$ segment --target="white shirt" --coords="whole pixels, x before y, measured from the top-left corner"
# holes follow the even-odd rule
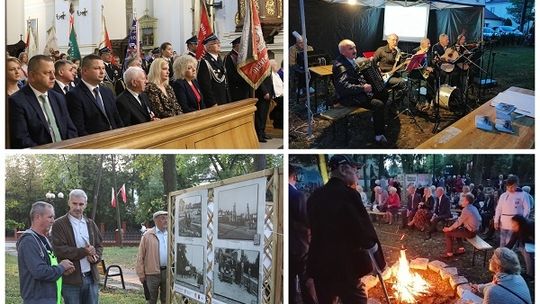
[[[140,105],[144,107],[146,106],[143,106],[141,100],[139,98],[139,93],[136,92],[126,87],[127,92],[128,91],[133,95]]]
[[[68,215],[69,219],[73,230],[75,241],[77,248],[83,248],[87,246],[90,242],[89,234],[86,220],[85,220],[84,216],[80,219],[78,219],[69,214]],[[84,273],[91,271],[91,267],[89,262],[86,257],[79,260],[81,268],[81,272]]]
[[[95,88],[99,88],[99,84],[98,86],[94,86],[88,83],[82,79],[81,80],[87,87],[90,91],[94,97],[95,99],[95,95],[94,90]],[[103,99],[98,89],[98,94],[99,94],[102,101],[103,101]]]
[[[159,241],[159,252],[160,266],[167,266],[167,258],[168,250],[167,248],[168,234],[167,230],[162,231],[157,228],[157,225],[156,227],[156,235]]]
[[[515,215],[519,214],[527,218],[530,210],[529,201],[526,196],[526,192],[515,192],[511,193],[507,191],[500,196],[498,202],[495,212],[495,216],[494,219],[495,223],[500,222],[500,229],[511,230],[511,218]]]
[[[275,96],[275,97],[279,97],[283,96],[283,90],[284,92],[283,86],[283,82],[277,73],[272,71],[272,79]]]

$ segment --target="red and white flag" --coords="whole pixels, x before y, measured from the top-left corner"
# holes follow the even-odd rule
[[[197,37],[197,41],[196,59],[199,60],[203,55],[204,57],[205,51],[203,41],[204,39],[213,33],[211,25],[209,21],[209,19],[206,8],[205,1],[201,1],[201,21],[199,31]]]
[[[103,6],[102,9],[102,36],[103,34],[102,40],[99,45],[99,48],[106,47],[110,50],[110,51],[112,55],[113,50],[112,43],[109,37],[108,30],[107,31],[106,21],[105,17],[103,13]],[[115,64],[117,63],[114,55],[111,59],[111,64]]]
[[[257,89],[264,79],[270,74],[271,68],[268,56],[268,50],[265,43],[260,21],[258,12],[254,0],[248,0],[247,2],[241,41],[239,56],[238,72],[251,87]]]
[[[125,184],[123,184],[121,188],[120,187],[119,192],[121,195],[122,200],[124,203],[125,205],[127,202],[127,197],[125,188]]]
[[[112,191],[111,206],[114,208],[116,208],[116,194],[114,188],[115,187],[112,187]]]

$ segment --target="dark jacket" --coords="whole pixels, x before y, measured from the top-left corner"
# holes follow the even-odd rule
[[[225,56],[225,65],[228,83],[229,91],[230,91],[231,101],[235,101],[245,99],[249,97],[251,87],[249,85],[242,77],[237,71],[238,55],[236,51],[232,50]]]
[[[70,115],[77,129],[80,136],[97,133],[123,127],[123,124],[118,112],[114,96],[111,90],[103,86],[99,86],[99,89],[105,109],[106,114],[103,113],[97,103],[94,93],[89,90],[85,83],[81,81],[76,87],[69,91],[66,95],[67,102]]]
[[[38,100],[28,84],[20,90],[9,97],[9,115],[11,148],[24,148],[51,143],[52,139],[49,129],[49,126]],[[63,140],[78,137],[77,130],[70,117],[64,96],[50,89],[47,94],[61,137]]]
[[[450,202],[449,198],[445,195],[443,193],[440,204],[439,203],[439,198],[437,197],[434,198],[434,205],[432,210],[434,214],[435,214],[440,218],[451,218],[452,216],[450,209],[451,209]]]
[[[220,57],[216,60],[207,52],[201,59],[198,66],[197,80],[198,80],[203,97],[204,96],[207,108],[216,104],[221,105],[230,102],[230,97],[228,89],[228,85],[224,63]]]
[[[47,251],[47,249],[34,231],[28,229],[23,233],[16,246],[18,254],[18,263],[20,286],[20,294],[25,304],[56,304],[56,280],[60,278],[65,270],[63,266],[59,265],[55,266],[51,266]]]
[[[369,99],[367,94],[364,91],[363,87],[366,83],[364,78],[347,58],[342,55],[339,55],[334,62],[332,70],[336,97],[339,103],[346,106],[363,103]]]
[[[402,55],[400,58],[400,61],[396,64],[397,55],[398,53],[396,49],[392,50],[387,45],[378,48],[375,52],[372,60],[376,63],[378,63],[380,68],[383,73],[391,71],[395,65],[397,66],[403,59]]]
[[[74,236],[73,228],[69,219],[68,214],[66,214],[55,220],[53,225],[51,236],[53,244],[53,249],[55,254],[59,260],[68,259],[72,261],[75,267],[75,271],[68,275],[63,275],[63,284],[82,286],[82,279],[81,268],[79,260],[87,256],[85,248],[77,248]],[[87,227],[89,235],[89,241],[90,245],[94,246],[97,254],[99,258],[97,263],[90,263],[92,275],[95,282],[99,282],[99,273],[97,265],[102,258],[103,249],[102,242],[102,237],[95,222],[89,218],[85,218],[87,222]]]
[[[306,199],[304,194],[291,185],[289,183],[289,205],[290,231],[289,246],[290,254],[302,257],[308,254],[309,243],[309,229]]]
[[[136,99],[127,89],[116,98],[116,105],[124,126],[129,126],[151,121],[150,113],[150,109],[149,102],[148,98],[144,92],[139,95],[139,99],[142,103],[142,106]]]
[[[200,103],[198,103],[195,95],[192,89],[187,80],[181,79],[177,79],[171,83],[171,87],[172,87],[176,96],[177,101],[180,105],[184,113],[191,112],[206,108],[204,97],[202,94],[201,89],[197,80],[193,78],[192,82],[195,87],[199,92],[201,99]]]
[[[360,195],[356,190],[349,187],[341,180],[336,178],[332,178],[324,186],[316,190],[309,198],[307,203],[308,209],[308,214],[312,236],[308,256],[307,272],[311,277],[322,280],[331,280],[335,282],[355,282],[361,277],[372,271],[372,263],[366,249],[373,247],[376,243],[380,246],[378,238],[368,214],[361,201]],[[385,264],[382,250],[378,250],[376,255],[380,269],[384,269]]]
[[[524,227],[520,227],[519,231],[517,232],[513,232],[511,236],[510,240],[506,246],[504,247],[511,249],[516,245],[519,247],[524,247],[525,243],[530,243],[534,244],[535,243],[534,238],[535,230],[533,221],[527,221],[526,225]]]
[[[421,196],[415,192],[413,195],[413,197],[409,194],[407,194],[407,203],[406,208],[409,210],[416,211],[418,208],[418,206],[421,201]]]

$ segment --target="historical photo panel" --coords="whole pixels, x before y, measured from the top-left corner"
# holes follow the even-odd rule
[[[201,195],[191,196],[192,197],[177,198],[177,203],[179,207],[178,213],[179,229],[178,234],[182,237],[202,237],[202,199]]]
[[[203,246],[197,245],[182,244],[178,243],[176,250],[176,260],[175,281],[179,283],[183,283],[202,290],[204,282],[204,277],[203,273],[204,269],[204,251]]]
[[[258,195],[259,188],[258,184],[252,184],[219,192],[218,199],[218,239],[253,240],[257,230],[257,221]]]
[[[235,249],[217,248],[215,253],[214,272],[214,294],[234,301],[240,303],[254,304],[258,303],[259,269],[259,252],[257,251]]]

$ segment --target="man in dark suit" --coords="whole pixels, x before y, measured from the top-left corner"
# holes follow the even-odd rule
[[[430,221],[430,227],[428,230],[428,235],[425,239],[430,239],[433,232],[437,232],[437,224],[440,222],[452,217],[451,210],[450,212],[451,207],[450,200],[445,194],[445,189],[441,187],[437,187],[435,193],[435,199],[433,211],[433,215]]]
[[[126,90],[119,95],[116,100],[118,111],[123,122],[124,126],[130,126],[158,119],[150,109],[149,105],[150,103],[147,96],[144,92],[147,80],[144,71],[141,67],[129,67],[124,74],[124,81],[126,85]]]
[[[37,55],[30,59],[28,66],[28,84],[19,91],[9,97],[10,148],[26,148],[77,137],[77,131],[69,115],[64,96],[51,90],[55,84],[54,69],[54,65],[52,60],[49,56]]]
[[[205,38],[203,42],[207,53],[202,57],[198,68],[197,79],[201,88],[201,92],[204,97],[207,104],[216,104],[221,105],[230,102],[230,97],[228,89],[228,84],[224,64],[219,55],[220,51],[220,40],[213,34]]]
[[[308,276],[313,278],[319,303],[335,303],[338,297],[344,303],[367,303],[367,296],[360,279],[364,276],[372,272],[375,264],[380,271],[385,268],[386,264],[378,237],[358,192],[351,187],[357,180],[357,168],[362,167],[352,162],[346,155],[335,155],[330,159],[328,167],[331,172],[331,178],[324,186],[314,191],[307,201],[308,215],[311,231],[311,241],[309,247],[307,270]]]
[[[249,97],[251,87],[249,85],[242,77],[237,71],[240,42],[240,36],[232,41],[232,49],[225,57],[225,65],[231,100],[234,101],[245,99]]]
[[[373,111],[373,120],[375,135],[375,142],[386,144],[387,140],[384,135],[385,131],[384,111],[386,102],[388,95],[382,92],[374,96],[371,85],[367,83],[363,76],[358,72],[355,61],[357,52],[355,43],[350,40],[346,39],[339,42],[339,48],[340,54],[336,59],[332,67],[334,85],[338,103],[344,106],[358,106],[368,108]]]
[[[255,113],[255,127],[259,142],[267,142],[267,139],[271,139],[271,137],[265,133],[266,122],[271,101],[274,96],[273,84],[271,75],[269,75],[261,84],[257,89],[255,93],[258,100],[256,104],[257,109]]]
[[[186,41],[187,50],[188,50],[187,54],[193,57],[196,57],[197,44],[198,44],[197,36],[193,36]]]
[[[81,69],[82,78],[80,83],[66,95],[70,115],[77,129],[80,136],[101,132],[123,127],[123,124],[116,107],[115,99],[111,90],[101,85],[105,75],[105,68],[103,62],[100,57],[92,54],[83,58]]]
[[[407,187],[407,198],[406,203],[407,201],[406,209],[402,211],[401,215],[402,221],[402,228],[405,228],[408,222],[412,221],[412,220],[418,209],[419,204],[421,201],[421,196],[417,193],[416,192],[416,188],[414,184],[410,183]]]
[[[74,82],[76,75],[76,69],[71,61],[65,60],[59,60],[54,63],[55,71],[55,79],[56,77],[55,84],[53,90],[65,96],[69,90],[75,86]]]
[[[309,225],[308,221],[306,199],[304,193],[296,188],[298,170],[295,166],[289,165],[289,218],[290,222],[289,255],[289,303],[296,303],[296,293],[297,295],[296,280],[297,276],[300,283],[300,292],[302,299],[302,303],[316,303],[316,294],[312,282],[309,281],[306,272],[306,265],[309,246]]]

